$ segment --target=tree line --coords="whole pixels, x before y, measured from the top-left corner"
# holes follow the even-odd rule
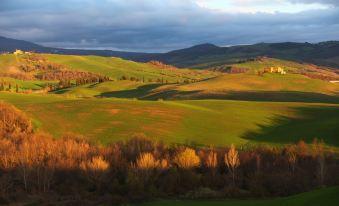
[[[15,200],[28,198],[33,195],[41,197],[43,201],[51,202],[51,199],[43,200],[46,196],[57,201],[66,200],[71,201],[73,205],[108,204],[121,204],[151,200],[155,198],[213,198],[236,197],[266,197],[285,196],[311,190],[320,187],[339,184],[339,161],[335,154],[325,151],[322,141],[314,141],[311,145],[301,141],[297,144],[289,145],[282,147],[260,146],[252,147],[237,147],[233,145],[226,147],[211,148],[182,145],[168,145],[150,140],[141,134],[123,142],[118,142],[105,146],[101,146],[79,138],[74,135],[69,135],[56,139],[47,134],[34,131],[31,121],[24,113],[13,106],[0,102],[0,204],[6,204]]]

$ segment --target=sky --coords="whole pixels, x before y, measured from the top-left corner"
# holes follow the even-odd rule
[[[316,42],[332,40],[339,40],[339,0],[0,0],[0,36],[30,41],[47,46],[65,48],[107,49],[126,51],[151,52],[164,52],[204,43],[211,43],[221,46],[252,44],[262,42]]]

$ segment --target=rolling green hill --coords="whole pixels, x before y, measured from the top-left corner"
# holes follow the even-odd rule
[[[292,206],[320,206],[318,205],[334,206],[338,204],[339,200],[338,194],[339,192],[339,187],[332,187],[334,188],[329,188],[305,193],[289,197],[265,200],[213,200],[211,201],[205,200],[200,201],[196,200],[192,201],[193,200],[183,201],[161,201],[152,203],[144,204],[142,205],[144,206],[203,206],[207,205],[210,206],[283,206],[287,205]]]
[[[246,74],[227,74],[206,80],[188,84],[160,85],[156,87],[150,87],[147,92],[137,92],[146,88],[142,87],[125,91],[113,91],[104,93],[100,96],[109,97],[134,97],[134,98],[155,100],[160,98],[165,99],[228,99],[239,100],[289,102],[324,102],[335,103],[339,102],[338,92],[339,90],[339,84],[333,83],[326,81],[314,79],[298,74],[288,74],[284,75],[274,74],[266,74],[262,76],[244,73]]]
[[[334,71],[288,61],[268,58],[231,65],[249,69],[244,73],[232,74],[210,71],[201,71],[168,67],[159,67],[155,65],[132,62],[116,58],[89,56],[72,56],[45,54],[40,54],[46,62],[61,65],[63,69],[74,71],[84,71],[109,76],[113,81],[87,84],[55,90],[49,93],[37,94],[17,94],[13,92],[0,92],[0,99],[12,103],[29,114],[33,119],[37,129],[50,133],[56,137],[71,133],[88,138],[93,141],[105,144],[119,140],[124,140],[131,137],[135,134],[142,133],[152,138],[169,143],[191,143],[204,145],[253,144],[261,143],[280,144],[296,142],[303,138],[310,143],[315,137],[323,139],[330,146],[339,146],[337,138],[338,130],[336,126],[338,121],[339,85],[325,80],[316,79],[305,76],[303,71],[327,74]],[[20,65],[27,63],[24,55],[0,54],[0,72],[14,74],[23,73],[31,79],[25,81],[7,77],[0,78],[4,81],[16,84],[22,89],[33,89],[37,93],[48,84],[55,83],[50,81],[41,81],[34,78],[34,72],[27,72],[20,70]],[[118,80],[121,76],[158,79],[163,78],[169,81],[166,85],[158,82]],[[276,73],[266,73],[258,76],[257,71],[269,66],[282,67],[289,73],[283,75]],[[186,79],[198,81],[182,83]],[[162,99],[170,99],[175,101],[162,101]],[[176,101],[183,98],[186,101]]]
[[[313,65],[299,63],[283,60],[268,58],[261,58],[254,61],[249,61],[238,64],[224,66],[227,68],[243,68],[247,70],[243,73],[230,74],[228,73],[213,73],[218,76],[209,78],[205,75],[205,79],[191,83],[169,84],[149,83],[134,83],[126,81],[121,81],[113,83],[105,83],[97,85],[87,85],[76,88],[71,88],[56,92],[59,94],[87,97],[105,97],[128,98],[135,98],[148,100],[167,99],[224,99],[261,101],[320,102],[334,103],[339,102],[339,84],[330,83],[328,78],[339,78],[338,74],[330,69]],[[271,67],[282,67],[288,74],[283,75],[276,73],[265,73],[258,76],[258,72]],[[223,71],[223,68],[219,67],[214,69]]]
[[[31,54],[46,59],[46,62],[51,63],[57,63],[67,70],[91,72],[97,74],[107,76],[114,80],[120,79],[123,75],[127,78],[133,77],[137,78],[141,81],[143,78],[146,82],[150,80],[154,81],[161,80],[170,82],[174,82],[188,80],[198,80],[208,78],[216,75],[215,72],[191,70],[189,69],[179,69],[173,68],[169,69],[163,68],[159,68],[153,65],[129,61],[118,58],[110,57],[86,56],[73,56],[63,55],[41,54]],[[32,79],[34,79],[34,73],[30,72],[25,72],[20,69],[19,65],[33,64],[26,61],[28,55],[24,54],[20,55],[8,54],[2,54],[0,57],[0,73],[10,75],[19,75],[19,74],[27,76]]]
[[[323,139],[329,146],[339,146],[337,136],[339,132],[336,126],[339,119],[339,104],[282,103],[276,102],[257,102],[214,100],[168,101],[146,101],[121,99],[95,98],[88,99],[68,98],[57,95],[47,94],[43,95],[33,94],[17,94],[5,92],[0,92],[0,99],[13,104],[24,111],[33,119],[36,126],[40,130],[53,134],[57,137],[69,133],[79,134],[93,141],[105,144],[119,140],[125,140],[138,133],[142,133],[151,138],[168,143],[190,143],[206,145],[228,145],[232,143],[240,144],[253,143],[285,144],[286,143],[297,142],[301,139],[311,142],[315,137]]]

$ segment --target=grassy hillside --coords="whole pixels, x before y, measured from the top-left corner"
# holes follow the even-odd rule
[[[339,187],[335,187],[331,188],[323,189],[302,194],[290,197],[267,200],[217,200],[207,201],[209,200],[203,201],[161,201],[147,204],[143,204],[143,206],[203,206],[247,206],[283,206],[287,205],[292,206],[320,206],[318,205],[334,206],[338,204],[339,200],[338,194],[339,192]]]
[[[5,84],[5,89],[9,89],[8,88],[10,82],[12,89],[10,90],[14,92],[16,88],[16,86],[17,84],[19,88],[19,92],[21,90],[32,90],[32,91],[36,90],[40,90],[44,88],[47,84],[55,84],[58,82],[54,81],[48,81],[30,80],[20,80],[8,77],[0,77],[0,84],[3,83]]]
[[[227,145],[231,143],[241,144],[252,143],[269,143],[276,144],[296,142],[303,138],[310,143],[315,137],[323,139],[329,145],[339,146],[337,136],[339,132],[336,126],[339,119],[339,105],[335,104],[282,103],[274,102],[255,102],[210,100],[188,101],[141,101],[121,99],[101,99],[97,98],[87,99],[65,98],[58,95],[51,95],[17,94],[5,92],[0,92],[0,98],[15,105],[29,114],[34,120],[36,127],[43,131],[51,133],[57,137],[69,132],[86,137],[95,142],[107,143],[128,138],[138,133],[143,133],[149,137],[168,143],[191,143],[207,145]]]
[[[84,71],[107,76],[113,79],[120,79],[122,76],[129,77],[138,78],[140,81],[144,79],[147,83],[150,79],[153,81],[161,80],[170,82],[174,82],[188,80],[197,80],[211,77],[217,75],[215,72],[170,68],[172,69],[159,68],[153,65],[129,61],[118,58],[91,56],[77,56],[63,55],[41,54],[32,54],[45,59],[48,63],[56,63],[60,65],[65,69],[73,71]],[[0,74],[15,75],[21,74],[26,76],[27,78],[34,79],[34,73],[30,72],[30,73],[22,71],[19,66],[30,64],[26,59],[27,55],[2,54],[0,57]]]
[[[57,137],[69,132],[74,133],[104,144],[118,140],[123,140],[132,136],[137,133],[143,133],[148,136],[169,143],[193,143],[207,145],[227,145],[231,143],[243,144],[250,143],[269,143],[276,144],[294,142],[304,139],[310,142],[316,137],[324,139],[327,144],[339,146],[337,138],[338,130],[336,126],[338,121],[339,85],[322,80],[310,78],[297,73],[304,69],[302,64],[267,58],[263,60],[247,62],[233,66],[249,68],[249,72],[238,74],[223,74],[206,71],[199,71],[166,67],[160,68],[155,65],[138,63],[115,58],[111,58],[91,56],[72,56],[41,54],[50,62],[61,64],[67,69],[91,72],[109,76],[113,79],[117,79],[124,75],[139,78],[166,78],[174,83],[163,84],[145,81],[116,80],[99,83],[86,84],[69,88],[59,89],[44,95],[30,95],[1,92],[0,96],[2,100],[10,102],[27,112],[34,120],[36,127],[43,131],[47,131]],[[7,72],[20,72],[19,64],[25,63],[24,56],[7,55],[0,55],[0,70]],[[19,85],[20,89],[33,89],[38,90],[44,87],[49,81],[28,80],[24,81],[11,78],[0,78],[8,82]],[[261,76],[256,73],[256,70],[270,66],[281,66],[289,72],[285,75],[274,73],[266,73]],[[141,101],[137,99],[146,100],[177,99],[189,99],[184,101]],[[175,83],[184,79],[204,79],[191,83]],[[231,100],[247,100],[245,101],[229,101]],[[304,103],[311,102],[318,104]]]
[[[135,77],[141,79],[146,77],[146,81],[150,78],[154,80],[160,78],[171,82],[182,81],[186,79],[203,79],[207,77],[211,77],[213,73],[184,69],[161,69],[151,65],[124,60],[119,58],[111,57],[85,56],[54,55],[46,55],[49,61],[62,64],[67,66],[71,69],[87,71],[97,73],[111,77],[113,79],[120,79],[124,75],[128,77]]]
[[[159,85],[156,87],[149,87],[147,92],[138,92],[136,91],[146,89],[142,87],[133,90],[129,90],[121,92],[115,92],[115,91],[103,93],[101,96],[112,97],[133,97],[143,99],[157,99],[161,98],[166,99],[228,99],[239,100],[288,102],[286,101],[295,102],[322,102],[335,103],[339,102],[339,98],[338,94],[339,90],[339,84],[331,83],[327,81],[314,79],[298,74],[288,74],[284,75],[274,74],[266,74],[262,76],[244,73],[245,74],[227,74],[206,80],[188,84],[163,85]]]
[[[112,81],[100,83],[82,85],[77,87],[67,88],[55,91],[52,93],[58,94],[65,95],[63,96],[82,97],[86,97],[84,98],[92,97],[96,97],[108,92],[119,92],[129,90],[133,90],[146,85],[152,86],[153,85],[160,85],[155,83],[154,84],[150,84],[139,82],[124,80],[120,81]]]

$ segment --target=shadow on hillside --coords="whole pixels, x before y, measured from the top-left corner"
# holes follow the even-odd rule
[[[337,95],[334,96],[325,94],[310,92],[287,91],[249,91],[247,92],[230,92],[223,96],[223,98],[233,100],[257,101],[264,101],[287,102],[318,102],[335,103],[339,103],[339,96]]]
[[[155,99],[154,97],[166,99],[213,99],[232,100],[255,101],[260,101],[283,102],[298,102],[321,103],[339,103],[339,95],[330,95],[318,93],[308,92],[286,91],[262,91],[230,92],[219,94],[210,94],[202,93],[202,91],[194,91],[184,92],[172,90],[148,96],[146,99],[151,99],[149,100]]]
[[[154,89],[158,87],[164,85],[162,84],[149,84],[141,86],[140,86],[135,89],[118,91],[113,91],[101,93],[100,95],[96,96],[97,97],[107,97],[126,98],[136,98],[140,99],[148,95]]]
[[[326,144],[335,146],[339,146],[339,107],[335,106],[314,106],[310,107],[303,107],[293,108],[294,112],[298,116],[294,118],[283,116],[276,116],[270,119],[271,123],[267,125],[260,124],[258,125],[259,129],[257,132],[249,132],[244,134],[242,138],[259,142],[276,143],[291,143],[296,142],[303,140],[306,142],[311,143],[314,138],[323,139]]]
[[[52,93],[59,94],[64,94],[72,89],[68,88],[62,88],[64,89],[59,89],[52,91]]]
[[[203,99],[235,100],[250,101],[259,101],[282,102],[297,102],[320,103],[339,103],[339,95],[330,95],[318,93],[309,92],[287,91],[246,91],[236,92],[234,91],[225,93],[217,94],[207,94],[202,91],[198,90],[192,91],[184,91],[170,90],[159,92],[151,91],[163,85],[161,84],[150,84],[141,86],[135,89],[119,91],[111,91],[102,93],[96,97],[105,97],[128,98],[135,98],[145,100],[155,100],[159,99],[178,100],[186,100],[190,99],[194,100]]]
[[[115,91],[105,92],[95,97],[106,97],[127,98],[136,98],[142,100],[148,100],[169,99],[180,99],[180,97],[183,97],[190,96],[199,92],[200,91],[187,91],[189,92],[182,91],[170,90],[157,93],[152,91],[154,89],[158,88],[159,86],[163,86],[163,84],[151,84],[147,85],[139,86],[138,88],[129,90]]]

